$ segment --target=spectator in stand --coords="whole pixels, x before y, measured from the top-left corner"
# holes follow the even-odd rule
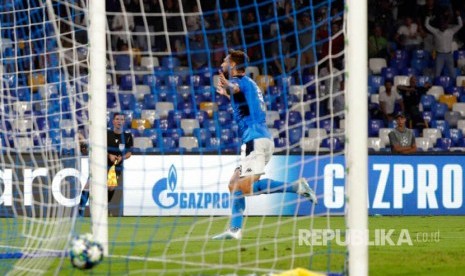
[[[330,95],[331,100],[328,103],[328,110],[336,117],[340,119],[344,119],[345,101],[345,83],[343,79],[342,81],[334,83],[337,84],[335,85],[339,84],[339,87],[333,90],[335,91]]]
[[[111,27],[112,34],[112,49],[120,49],[122,44],[127,44],[125,45],[133,44],[132,35],[135,26],[133,17],[130,13],[126,13],[126,8],[122,6],[120,11],[126,14],[126,16],[114,16]]]
[[[272,65],[270,69],[274,76],[281,75],[289,74],[292,68],[292,64],[290,56],[290,44],[287,40],[287,36],[281,28],[280,30],[280,34],[272,44],[271,46],[272,58],[273,62],[271,63]]]
[[[186,22],[186,26],[188,31],[189,32],[191,37],[193,37],[193,33],[196,32],[201,31],[202,27],[201,28],[202,21],[201,14],[197,5],[198,4],[194,4],[191,11],[191,15],[187,16]],[[209,28],[208,21],[204,21],[203,23],[205,27],[205,28]]]
[[[144,8],[141,4],[142,1],[138,0],[131,0],[126,6],[127,10],[131,13],[133,13],[135,26],[134,31],[135,32],[134,37],[135,47],[136,47],[143,51],[147,50],[147,35],[148,31],[153,32],[153,29],[149,31],[145,24],[145,19],[142,13],[145,12]]]
[[[130,54],[128,45],[125,43],[120,43],[118,46],[118,52],[114,54],[115,70],[118,71],[128,71],[124,73],[127,73],[131,70],[132,65],[131,62],[131,54]]]
[[[368,46],[369,58],[384,58],[388,61],[390,57],[389,44],[388,38],[383,35],[383,33],[382,29],[380,25],[375,25],[375,26],[373,30],[373,34],[369,36],[368,42]]]
[[[422,46],[422,27],[417,24],[413,21],[412,17],[408,16],[404,19],[404,24],[399,27],[395,36],[395,39],[400,46],[404,49],[408,50],[417,49]]]
[[[176,0],[164,0],[164,10],[166,17],[167,25],[167,29],[168,33],[175,32],[183,32],[183,21],[179,13],[180,13],[179,2]],[[170,35],[169,38],[170,48],[172,52],[177,52],[179,57],[183,59],[185,52],[185,37],[182,35]]]
[[[146,12],[150,14],[147,17],[147,22],[149,26],[154,32],[158,34],[152,34],[150,41],[152,45],[149,45],[153,50],[158,51],[165,51],[166,47],[166,42],[165,35],[160,33],[164,33],[164,27],[163,18],[161,12],[160,0],[149,0],[146,6]]]
[[[313,37],[313,28],[311,20],[311,17],[309,13],[304,13],[300,18],[297,26],[299,34],[300,60],[300,65],[302,70],[306,70],[313,67],[315,61],[315,57]]]
[[[341,54],[344,50],[344,36],[342,31],[341,33],[341,26],[337,23],[331,23],[331,31],[329,35],[330,41],[326,42],[322,47],[321,52],[321,59],[331,54],[333,63],[335,67],[339,68],[343,68],[343,60],[344,56]]]
[[[385,89],[384,90],[380,90],[379,95],[379,103],[381,112],[386,125],[394,118],[395,106],[397,103],[399,106],[401,111],[403,112],[405,108],[404,107],[402,96],[395,90],[392,89],[392,80],[386,80],[384,85]]]
[[[259,26],[255,14],[255,10],[250,9],[245,13],[245,17],[243,21],[244,31],[244,36],[245,42],[248,46],[247,54],[251,60],[257,60],[261,58],[261,50],[259,45],[253,45],[260,40],[260,35]]]
[[[211,46],[207,38],[205,37],[200,33],[196,33],[193,37],[193,39],[189,40],[189,52],[191,53],[190,57],[191,57],[192,66],[194,69],[198,69],[208,64],[210,49],[211,51]]]
[[[415,127],[421,130],[426,126],[421,113],[419,109],[419,105],[422,95],[426,94],[429,88],[431,88],[431,84],[427,83],[422,87],[417,86],[417,81],[415,76],[411,76],[409,81],[409,85],[400,85],[396,87],[402,96],[405,109],[405,114],[409,122],[409,127],[411,128]]]
[[[239,33],[237,28],[235,28],[235,24],[233,20],[231,20],[229,11],[223,10],[222,12],[216,11],[213,16],[208,17],[208,22],[209,30],[213,30],[208,36],[209,42],[212,46],[214,48],[212,56],[212,66],[219,67],[223,61],[225,48],[232,48],[237,45],[241,45],[240,40]],[[228,30],[228,32],[224,33],[216,31],[223,28]],[[227,36],[226,37],[226,41],[223,40],[223,35]]]
[[[409,153],[415,153],[417,149],[416,147],[415,138],[414,132],[405,125],[406,119],[405,115],[401,111],[395,115],[397,125],[395,129],[389,133],[389,138],[391,147],[391,151],[394,153],[408,154]]]
[[[433,34],[435,42],[436,59],[435,60],[435,77],[441,76],[444,67],[446,67],[448,75],[455,80],[456,75],[455,71],[453,53],[452,43],[454,38],[454,34],[458,32],[463,25],[459,12],[457,12],[457,17],[458,25],[448,28],[448,21],[444,18],[440,20],[439,28],[432,27],[430,23],[431,17],[427,17],[425,24],[427,30]]]

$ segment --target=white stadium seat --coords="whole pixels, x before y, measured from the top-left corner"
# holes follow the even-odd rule
[[[370,71],[374,74],[380,74],[382,68],[387,67],[387,64],[386,59],[382,58],[370,58],[369,61],[369,67]]]
[[[188,137],[182,136],[184,137],[180,137],[179,142],[179,146],[180,148],[184,148],[188,151],[190,151],[194,148],[198,148],[198,141],[196,137]]]
[[[427,128],[423,129],[423,134],[422,132],[424,138],[429,138],[433,146],[434,145],[435,145],[437,139],[442,137],[441,131],[439,129],[433,128]]]

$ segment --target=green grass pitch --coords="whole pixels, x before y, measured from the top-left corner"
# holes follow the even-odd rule
[[[298,244],[298,229],[326,229],[329,224],[334,229],[344,229],[344,217],[318,218],[313,219],[301,217],[247,217],[243,240],[239,241],[213,241],[208,238],[224,230],[228,218],[189,217],[173,218],[148,217],[132,218],[110,218],[110,257],[90,271],[83,272],[73,268],[67,259],[61,271],[67,275],[110,274],[114,275],[133,274],[159,275],[164,272],[168,275],[222,275],[234,272],[241,276],[252,272],[262,276],[268,272],[298,267],[311,268],[316,271],[341,271],[344,265],[345,255],[345,248],[331,243],[324,246],[307,246]],[[404,243],[400,246],[394,245],[373,245],[369,247],[369,275],[461,275],[465,269],[465,218],[458,216],[430,216],[426,217],[404,216],[369,217],[370,240],[374,240],[375,229],[396,229],[390,239],[397,243],[401,229],[407,229],[413,245]],[[88,218],[77,223],[77,230],[82,233],[89,232],[90,226]],[[57,271],[51,268],[50,275]],[[312,249],[314,253],[309,257]]]

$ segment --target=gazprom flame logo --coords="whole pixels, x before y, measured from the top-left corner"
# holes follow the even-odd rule
[[[159,206],[163,208],[171,208],[178,204],[178,194],[173,192],[176,188],[177,182],[177,172],[175,167],[172,164],[169,170],[168,178],[163,178],[156,182],[153,188],[152,195],[155,203]],[[161,198],[162,198],[161,194],[167,191],[169,185],[170,192],[167,193],[162,202]]]
[[[173,208],[177,206],[181,209],[206,209],[210,208],[219,209],[225,209],[229,208],[229,193],[212,192],[202,191],[201,189],[197,192],[176,192],[178,181],[178,176],[177,171],[174,165],[171,165],[168,173],[168,177],[158,180],[154,185],[152,191],[152,196],[155,203],[160,207],[166,209]],[[194,179],[188,179],[188,181],[197,181]],[[201,183],[199,183],[199,188],[201,188]]]

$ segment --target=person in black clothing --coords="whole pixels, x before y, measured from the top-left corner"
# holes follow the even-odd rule
[[[421,131],[425,126],[423,117],[419,109],[419,105],[421,98],[431,87],[431,83],[425,83],[424,86],[417,86],[417,81],[415,76],[411,76],[409,81],[409,85],[401,85],[397,86],[400,95],[402,96],[404,104],[406,117],[409,119],[409,128],[417,128]]]
[[[120,113],[114,113],[113,118],[113,129],[108,129],[107,134],[107,148],[108,156],[107,154],[108,171],[115,163],[115,168],[117,179],[121,179],[120,178],[123,168],[123,161],[131,157],[131,149],[133,146],[133,138],[131,133],[123,130],[125,119],[124,114]],[[109,187],[108,192],[108,201],[110,201],[114,194],[114,187]]]
[[[125,122],[125,118],[123,113],[114,113],[112,122],[113,128],[107,130],[107,172],[115,163],[115,172],[117,177],[118,183],[122,173],[124,160],[130,158],[132,154],[131,150],[133,146],[133,138],[131,133],[123,130],[123,127]],[[84,215],[84,211],[89,197],[89,191],[87,186],[82,192],[80,201],[79,206],[79,215],[82,216]],[[115,187],[108,187],[108,202],[110,202],[115,192]]]

